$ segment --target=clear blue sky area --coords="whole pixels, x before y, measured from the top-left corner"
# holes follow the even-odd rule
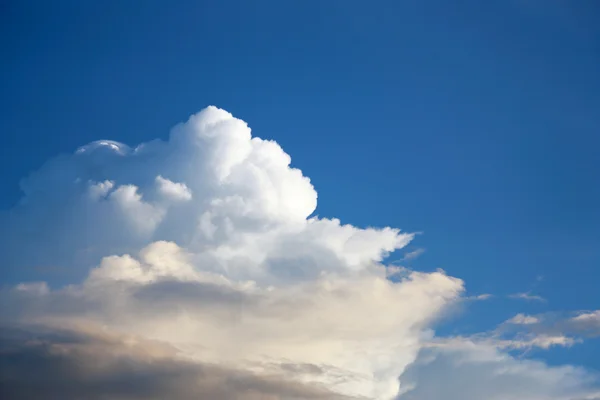
[[[495,298],[469,306],[463,317],[443,329],[460,332],[487,329],[518,312],[532,313],[600,308],[600,2],[547,0],[471,1],[153,1],[8,1],[0,3],[0,132],[3,142],[0,158],[0,208],[7,209],[19,200],[19,180],[57,154],[72,151],[91,140],[112,139],[132,145],[167,135],[171,126],[211,103],[248,122],[257,136],[276,140],[292,157],[292,163],[310,177],[319,194],[318,214],[358,225],[392,226],[422,233],[407,250],[425,249],[424,255],[403,264],[422,270],[441,268],[465,281],[470,295],[490,293]],[[544,355],[552,362],[567,359],[600,368],[600,346],[592,341],[577,348],[557,350]],[[508,299],[506,295],[520,291],[544,297],[546,302]]]

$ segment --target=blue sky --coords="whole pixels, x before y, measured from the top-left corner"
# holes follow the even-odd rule
[[[19,181],[57,154],[68,153],[93,140],[108,139],[132,145],[158,138],[167,139],[171,126],[212,103],[247,122],[257,136],[277,141],[292,158],[292,164],[310,178],[319,195],[316,214],[361,227],[393,226],[409,232],[422,232],[407,247],[391,255],[390,260],[399,260],[408,252],[425,249],[419,257],[399,263],[421,271],[443,270],[465,281],[468,296],[490,293],[492,299],[466,303],[461,315],[440,327],[441,332],[465,334],[489,330],[518,313],[533,314],[599,309],[600,303],[600,72],[600,5],[593,1],[417,2],[302,1],[162,2],[151,0],[143,2],[9,1],[1,5],[0,126],[2,137],[0,208],[8,210],[20,199]],[[592,339],[573,347],[533,353],[552,364],[571,362],[600,370],[600,346]],[[544,301],[508,298],[517,292],[543,297]],[[32,277],[6,274],[5,283]],[[57,280],[43,274],[38,279]]]

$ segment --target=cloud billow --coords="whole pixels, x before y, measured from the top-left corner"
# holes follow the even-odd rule
[[[463,282],[440,271],[427,273],[403,270],[400,278],[388,279],[390,271],[382,262],[388,254],[409,244],[414,235],[392,228],[360,228],[332,219],[313,217],[318,195],[303,172],[290,166],[291,159],[276,142],[253,137],[246,123],[215,107],[208,107],[172,130],[168,141],[153,141],[133,147],[109,140],[97,141],[46,163],[22,182],[23,197],[17,206],[0,216],[0,233],[7,238],[0,245],[1,261],[21,283],[1,291],[3,333],[17,331],[2,343],[2,387],[12,398],[69,398],[135,399],[139,398],[282,399],[356,398],[391,399],[411,388],[414,399],[416,388],[432,371],[414,366],[433,337],[432,323],[462,296]],[[73,272],[61,285],[30,281],[32,267],[62,266]],[[27,364],[39,371],[27,387]],[[555,373],[542,365],[540,374]],[[572,383],[579,390],[579,376]]]

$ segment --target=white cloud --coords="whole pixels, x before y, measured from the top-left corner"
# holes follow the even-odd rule
[[[520,334],[534,335],[542,337],[567,337],[572,338],[570,343],[577,343],[582,341],[586,338],[590,338],[600,336],[600,313],[597,309],[596,311],[564,312],[551,312],[538,315],[531,315],[517,314],[500,327],[502,331],[506,332],[511,330],[510,325],[519,325]]]
[[[406,245],[414,236],[394,229],[359,229],[334,219],[307,219],[315,209],[317,195],[309,180],[299,170],[290,167],[290,157],[274,142],[252,137],[246,124],[220,109],[209,107],[173,129],[168,142],[154,141],[131,148],[118,142],[100,141],[81,148],[72,156],[62,156],[50,161],[22,182],[24,197],[16,208],[0,216],[0,234],[10,239],[0,242],[0,260],[18,276],[26,268],[35,267],[41,269],[58,265],[74,268],[84,268],[79,275],[106,255],[137,251],[152,241],[172,241],[185,248],[215,258],[215,268],[224,267],[220,262],[227,262],[229,269],[251,277],[254,264],[264,264],[285,273],[280,266],[286,259],[294,259],[302,253],[307,262],[294,264],[297,273],[317,275],[321,268],[363,268],[370,263],[380,261],[388,253]]]
[[[120,212],[123,219],[128,220],[139,235],[150,236],[164,217],[165,210],[144,201],[138,191],[138,187],[130,184],[120,186],[109,195],[109,199],[115,204]]]
[[[289,390],[290,378],[305,391],[380,399],[393,399],[399,390],[398,375],[402,375],[401,390],[417,385],[411,395],[425,391],[412,363],[432,348],[419,353],[423,346],[433,342],[432,323],[461,298],[463,282],[442,272],[422,273],[400,268],[387,268],[381,263],[389,253],[405,247],[415,235],[392,228],[359,228],[334,219],[311,217],[317,203],[317,192],[300,170],[290,167],[291,159],[275,142],[255,138],[246,124],[225,111],[210,106],[173,129],[167,142],[155,141],[132,147],[113,141],[98,141],[50,161],[22,182],[23,198],[17,207],[0,217],[0,235],[9,239],[0,243],[0,263],[10,266],[13,276],[27,276],[24,266],[66,266],[76,273],[69,285],[52,290],[44,283],[24,283],[1,292],[2,324],[80,330],[85,327],[113,336],[157,343],[174,350],[169,362],[215,367],[219,371],[244,371],[261,380],[274,378]],[[542,347],[559,343],[558,335],[535,336],[472,343],[494,359],[511,358],[501,350],[519,342]],[[533,392],[522,392],[517,385],[512,398],[525,400],[558,399]],[[555,370],[536,363],[538,383],[558,376]],[[578,395],[584,380],[573,380],[572,386],[549,386]],[[497,369],[481,368],[482,380],[493,379]],[[429,374],[426,381],[442,394],[445,371],[440,386]],[[471,371],[455,368],[447,374]]]
[[[514,299],[519,299],[529,301],[535,301],[544,302],[547,300],[546,299],[538,295],[533,295],[529,293],[525,292],[520,293],[511,294],[507,297]]]
[[[418,249],[405,253],[401,259],[401,261],[407,261],[415,259],[425,253],[425,249],[421,248],[416,248]]]
[[[567,321],[563,324],[571,330],[582,335],[589,337],[596,337],[600,336],[600,310],[593,311],[589,311],[581,312],[576,316]]]
[[[425,345],[428,347],[450,347],[467,341],[474,344],[485,346],[499,350],[526,352],[534,348],[547,350],[553,347],[570,347],[581,342],[581,340],[556,333],[555,334],[547,333],[519,332],[511,334],[503,332],[500,328],[492,331],[479,333],[466,337],[458,336],[446,338],[436,338]]]
[[[174,346],[189,359],[266,374],[280,373],[286,364],[313,364],[320,368],[321,373],[295,374],[296,379],[304,383],[321,384],[335,393],[379,399],[392,398],[398,390],[397,376],[414,360],[423,339],[427,337],[427,326],[462,289],[462,283],[439,272],[427,274],[413,272],[404,280],[394,283],[386,279],[384,269],[347,273],[327,272],[311,281],[288,282],[283,286],[265,287],[250,281],[235,280],[232,276],[213,272],[193,263],[194,255],[187,253],[172,242],[156,242],[142,250],[139,257],[113,256],[105,258],[98,268],[93,269],[84,284],[41,295],[36,291],[9,295],[3,302],[18,310],[17,322],[55,327],[86,326],[101,326],[116,334],[140,336]]]
[[[579,336],[562,321],[555,316],[545,315],[538,315],[534,316],[519,313],[499,325],[495,329],[485,332],[476,333],[466,337],[457,336],[448,338],[436,338],[427,346],[438,347],[445,347],[464,342],[469,342],[479,345],[483,345],[501,350],[526,352],[534,348],[547,350],[553,347],[570,347],[584,341]]]
[[[548,349],[552,347],[570,347],[580,342],[581,340],[562,335],[555,335],[541,334],[533,335],[525,335],[520,338],[508,340],[498,340],[494,342],[494,345],[499,348],[514,349],[530,349],[535,347],[543,349]]]
[[[520,325],[527,325],[536,324],[540,322],[540,320],[538,317],[526,315],[521,313],[519,313],[507,321],[508,323]]]
[[[162,177],[159,174],[156,178],[156,182],[158,186],[158,190],[166,197],[173,200],[178,201],[188,201],[192,199],[192,194],[188,187],[183,183],[176,183]]]
[[[4,228],[12,230],[15,240],[2,251],[18,266],[36,253],[41,261],[54,265],[85,266],[96,263],[83,282],[53,291],[25,290],[8,292],[3,300],[11,306],[13,322],[42,324],[47,326],[98,325],[117,334],[132,334],[167,343],[194,360],[268,374],[282,372],[284,365],[315,364],[324,372],[296,376],[305,383],[321,384],[338,393],[390,399],[398,390],[397,376],[412,362],[424,337],[429,336],[429,325],[462,291],[462,282],[441,273],[408,273],[396,282],[389,281],[381,261],[391,252],[407,245],[414,236],[392,228],[358,228],[333,219],[309,218],[316,206],[317,193],[301,171],[290,167],[291,158],[274,142],[253,138],[246,124],[220,109],[209,107],[173,129],[168,142],[153,141],[132,148],[114,141],[101,141],[82,147],[75,153],[49,162],[23,182],[24,200],[5,220]],[[34,238],[27,234],[34,226],[38,231]]]
[[[467,339],[458,339],[444,346],[436,346],[424,349],[420,354],[416,362],[409,367],[400,378],[405,387],[410,389],[399,397],[400,400],[428,400],[433,399],[456,400],[506,399],[523,400],[570,400],[588,398],[598,392],[594,388],[598,378],[582,369],[571,366],[550,367],[542,362],[515,358],[487,343],[477,343]]]
[[[482,301],[491,299],[494,296],[491,294],[486,293],[482,294],[469,296],[465,298],[466,300],[477,301]]]
[[[576,316],[572,318],[572,321],[579,323],[589,324],[600,325],[600,310],[594,310],[596,311],[587,312],[583,312]]]

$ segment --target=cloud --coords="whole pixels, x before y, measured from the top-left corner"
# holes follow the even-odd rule
[[[536,324],[540,322],[539,318],[536,317],[523,314],[522,315],[521,313],[516,315],[507,321],[507,323],[515,324],[520,325],[527,325]]]
[[[514,299],[519,299],[529,301],[547,302],[546,301],[546,299],[538,295],[533,295],[529,293],[525,292],[521,293],[510,294],[508,297]]]
[[[75,276],[83,279],[88,268],[106,255],[132,253],[155,241],[171,241],[193,252],[200,253],[216,268],[258,279],[254,270],[268,266],[282,274],[318,275],[321,269],[341,268],[359,269],[382,260],[387,254],[408,244],[414,236],[392,228],[362,229],[342,224],[336,219],[308,218],[316,208],[317,193],[300,170],[290,167],[291,159],[277,143],[253,137],[247,125],[224,110],[209,107],[173,128],[168,141],[153,141],[132,147],[113,141],[98,141],[82,147],[73,154],[60,156],[48,162],[21,182],[23,197],[15,208],[0,215],[0,236],[8,238],[0,243],[0,260],[16,279],[29,277],[28,270],[34,267],[40,270],[58,265],[71,268]]]
[[[491,342],[499,349],[505,349],[528,350],[535,347],[547,350],[553,347],[570,347],[582,341],[567,336],[561,335],[535,334],[529,334],[527,335],[521,335],[516,338],[508,340],[496,340]]]
[[[465,337],[459,336],[444,338],[435,338],[426,346],[437,347],[444,347],[451,346],[462,341],[467,341],[479,345],[483,345],[501,350],[526,352],[534,348],[547,350],[553,347],[570,347],[583,341],[582,332],[575,329],[569,322],[570,318],[560,317],[556,314],[527,315],[519,313],[500,324],[496,328],[489,331],[472,334]]]
[[[136,258],[129,255],[106,257],[83,283],[52,292],[38,283],[4,292],[2,302],[16,312],[4,321],[13,324],[36,324],[48,327],[101,326],[114,334],[139,336],[175,347],[189,358],[231,369],[240,368],[257,373],[268,373],[282,369],[301,383],[321,385],[338,394],[376,398],[391,398],[398,390],[397,376],[413,361],[422,341],[428,337],[427,326],[446,305],[461,293],[462,283],[439,272],[427,274],[414,272],[404,279],[395,283],[385,279],[385,271],[342,274],[324,274],[312,281],[287,282],[282,286],[262,286],[253,281],[234,280],[224,275],[205,270],[193,263],[194,257],[171,242],[156,242],[143,249]],[[288,364],[318,366],[317,372],[303,373],[289,371]]]
[[[464,283],[442,271],[425,273],[383,264],[389,254],[408,245],[415,235],[391,227],[363,228],[316,216],[317,191],[277,143],[253,137],[246,123],[215,107],[209,107],[173,128],[167,141],[153,141],[134,146],[106,140],[97,141],[49,161],[21,182],[23,197],[17,206],[0,216],[0,259],[16,284],[0,290],[0,323],[5,333],[26,327],[0,354],[3,370],[10,371],[10,382],[2,382],[14,398],[56,394],[56,398],[139,398],[290,399],[349,398],[392,399],[401,391],[411,396],[444,392],[447,376],[471,372],[469,365],[454,368],[454,356],[491,357],[485,368],[477,369],[482,382],[496,379],[496,366],[519,365],[505,350],[517,346],[548,346],[558,343],[560,335],[524,335],[463,339],[456,350],[456,338],[434,338],[433,325],[463,299]],[[587,391],[583,373],[570,374],[534,362],[533,383],[560,378],[568,381],[525,391],[518,385],[498,391],[506,397],[528,400],[560,398],[543,396],[551,389],[577,395]],[[39,270],[59,266],[71,272],[65,280],[45,282],[29,267]],[[423,365],[423,358],[436,357],[441,362]]]
[[[416,362],[407,368],[399,379],[408,390],[398,397],[402,400],[426,400],[433,399],[456,400],[506,399],[554,400],[570,400],[588,398],[598,393],[596,387],[597,377],[582,369],[571,366],[550,367],[542,362],[515,358],[489,344],[483,343],[476,343],[468,339],[458,339],[446,345],[426,348],[422,350]]]
[[[505,322],[500,328],[505,331],[511,330],[510,325],[520,325],[519,330],[533,334],[549,336],[567,336],[575,338],[579,341],[588,338],[600,336],[600,311],[597,310],[593,311],[567,312],[559,312],[547,313],[536,315],[530,315],[518,314]]]
[[[492,294],[484,293],[485,294],[474,295],[466,297],[465,296],[465,300],[478,301],[483,301],[488,300],[494,297]]]
[[[421,248],[417,248],[416,250],[408,252],[404,254],[400,261],[407,261],[415,259],[425,253],[425,249]]]
[[[489,332],[483,332],[464,337],[460,336],[435,338],[424,346],[429,347],[450,347],[463,341],[468,341],[474,344],[487,346],[502,351],[511,352],[518,351],[523,354],[534,348],[547,350],[553,347],[570,347],[580,342],[582,340],[559,334],[541,333],[537,333],[525,331],[513,332],[507,332],[500,329],[496,329]]]
[[[12,239],[1,244],[0,261],[11,267],[13,275],[27,277],[23,266],[62,265],[76,272],[66,284],[29,283],[1,292],[2,303],[10,305],[2,317],[4,324],[34,324],[46,327],[99,326],[112,334],[138,336],[172,346],[192,362],[209,363],[228,370],[238,369],[259,374],[281,372],[301,384],[320,385],[340,395],[392,398],[398,390],[397,376],[415,359],[421,342],[431,336],[430,325],[463,292],[463,282],[441,272],[427,273],[409,272],[392,282],[381,262],[390,253],[407,245],[415,235],[392,228],[359,228],[334,219],[312,217],[318,196],[309,179],[290,165],[291,159],[276,143],[253,137],[246,123],[215,107],[209,107],[173,128],[168,141],[154,141],[131,147],[115,141],[97,141],[48,162],[22,182],[23,198],[15,208],[1,217],[0,229]],[[316,368],[290,370],[289,366],[310,365]]]
[[[192,199],[192,194],[188,187],[183,183],[176,183],[162,177],[159,174],[156,178],[156,182],[160,193],[167,198],[177,201],[188,201]]]
[[[596,335],[600,335],[600,310],[593,311],[587,311],[579,313],[577,316],[570,318],[569,322],[572,327],[581,331],[595,332]]]
[[[248,399],[252,400],[303,399],[339,400],[346,398],[332,393],[321,387],[305,385],[273,375],[256,375],[244,371],[223,369],[213,365],[187,361],[178,356],[173,348],[138,337],[126,337],[107,334],[101,330],[94,331],[88,327],[85,331],[37,330],[30,327],[26,329],[0,329],[0,385],[3,398],[10,399],[114,399],[130,400],[139,399],[212,399],[227,400]],[[287,368],[302,370],[310,367],[292,365]]]

